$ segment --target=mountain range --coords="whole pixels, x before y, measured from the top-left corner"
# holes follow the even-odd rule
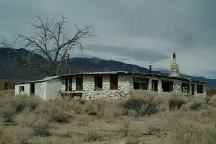
[[[29,51],[23,48],[19,49],[5,48],[0,48],[0,77],[5,77],[9,79],[20,80],[31,80],[40,79],[46,76],[42,73],[38,71],[34,71],[29,68],[26,64],[26,57],[29,53]],[[97,58],[81,58],[75,57],[77,58],[71,58],[69,61],[70,69],[71,73],[83,72],[108,71],[120,71],[141,72],[146,73],[150,71],[146,68],[131,64],[127,64],[122,62],[111,60],[105,60]],[[209,87],[216,87],[216,79],[210,79],[203,77],[199,77],[180,74],[185,77],[190,77],[194,79],[205,81],[206,81]],[[45,61],[45,58],[39,55],[35,54],[35,58],[36,58],[40,61]],[[157,70],[159,71],[154,71],[154,73],[164,73],[166,74],[170,72],[168,71],[163,71]]]

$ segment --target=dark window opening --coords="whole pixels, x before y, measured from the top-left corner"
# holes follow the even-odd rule
[[[191,85],[192,91],[192,95],[194,95],[195,91],[195,85],[193,84]]]
[[[158,80],[152,80],[152,91],[158,91]]]
[[[72,91],[72,77],[70,77],[69,80],[69,91]]]
[[[32,82],[30,86],[31,90],[30,88],[31,94],[35,94],[35,84],[33,83]]]
[[[186,93],[190,93],[190,91],[189,84],[185,83],[182,83],[181,88],[182,88],[182,92]]]
[[[68,88],[68,78],[65,78],[65,91],[66,91],[70,90]]]
[[[200,94],[204,93],[203,86],[204,85],[197,85],[197,93],[202,93]]]
[[[20,92],[24,92],[24,86],[20,86],[19,89]]]
[[[5,83],[4,85],[4,89],[7,89],[8,87],[8,83]]]
[[[134,80],[133,85],[135,90],[139,89],[143,90],[147,90],[148,88],[148,79],[138,78],[134,78]]]
[[[134,89],[140,89],[140,86],[138,82],[135,82],[133,83]]]
[[[173,82],[169,81],[162,81],[162,86],[163,92],[168,92],[173,91]]]
[[[81,77],[76,77],[76,90],[79,91],[83,90],[83,77],[79,76]]]
[[[113,90],[117,90],[118,88],[118,75],[110,75],[110,89]]]
[[[95,79],[95,90],[102,90],[102,82],[103,84],[102,76],[96,76]]]

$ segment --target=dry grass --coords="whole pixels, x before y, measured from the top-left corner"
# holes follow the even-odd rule
[[[202,98],[198,98],[190,96],[184,96],[180,94],[172,94],[165,96],[159,96],[154,93],[143,93],[143,91],[135,91],[130,93],[131,97],[128,99],[120,102],[100,100],[87,101],[77,100],[65,101],[61,100],[47,101],[46,102],[42,101],[36,97],[15,97],[11,96],[12,92],[5,91],[0,93],[6,94],[0,97],[0,143],[33,143],[31,144],[40,143],[54,143],[58,144],[69,143],[108,143],[120,144],[118,143],[133,144],[145,143],[152,144],[158,143],[173,144],[183,144],[187,143],[196,144],[213,144],[216,140],[216,112],[215,108],[216,104],[216,96],[209,97],[207,101]]]

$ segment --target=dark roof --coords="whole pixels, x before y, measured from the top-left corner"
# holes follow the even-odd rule
[[[73,76],[91,75],[111,75],[116,74],[121,75],[119,74],[124,75],[140,76],[153,77],[164,78],[172,80],[174,79],[181,80],[189,82],[203,83],[207,83],[204,81],[194,80],[190,78],[184,77],[171,77],[167,74],[150,73],[133,72],[123,71],[110,71],[108,72],[87,72],[79,73],[67,74],[60,76],[45,77],[44,79],[32,81],[29,81],[21,83],[19,84],[30,83],[34,83],[47,81],[59,78],[61,78]]]

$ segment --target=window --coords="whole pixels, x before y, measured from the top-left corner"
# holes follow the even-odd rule
[[[70,90],[68,88],[68,78],[65,78],[65,91],[66,91]]]
[[[8,87],[8,83],[5,83],[4,85],[4,89],[7,89]]]
[[[152,80],[152,91],[158,91],[158,80]]]
[[[83,90],[83,77],[79,76],[80,77],[76,77],[76,90],[79,91]]]
[[[117,90],[118,88],[118,75],[110,75],[110,89],[113,90]]]
[[[24,86],[20,86],[19,89],[20,92],[24,92]]]
[[[72,77],[68,77],[70,78],[65,78],[65,91],[72,91]]]
[[[138,82],[135,82],[133,83],[134,89],[140,89],[140,86]]]
[[[95,90],[102,90],[102,85],[103,81],[102,80],[102,76],[95,76]]]
[[[70,77],[69,80],[69,91],[72,91],[72,77]]]
[[[164,92],[168,92],[173,91],[173,82],[169,81],[162,81],[162,88]]]
[[[182,92],[187,93],[189,93],[190,92],[189,85],[190,84],[184,83],[183,82],[181,88],[182,86]]]
[[[197,85],[197,93],[202,93],[200,94],[204,93],[203,86],[204,85]]]
[[[31,94],[35,94],[35,85],[36,84],[32,83],[30,85],[31,90],[30,88]]]
[[[139,89],[143,90],[147,90],[148,88],[148,79],[134,77],[134,78],[133,82],[134,80],[133,85],[135,90]]]

